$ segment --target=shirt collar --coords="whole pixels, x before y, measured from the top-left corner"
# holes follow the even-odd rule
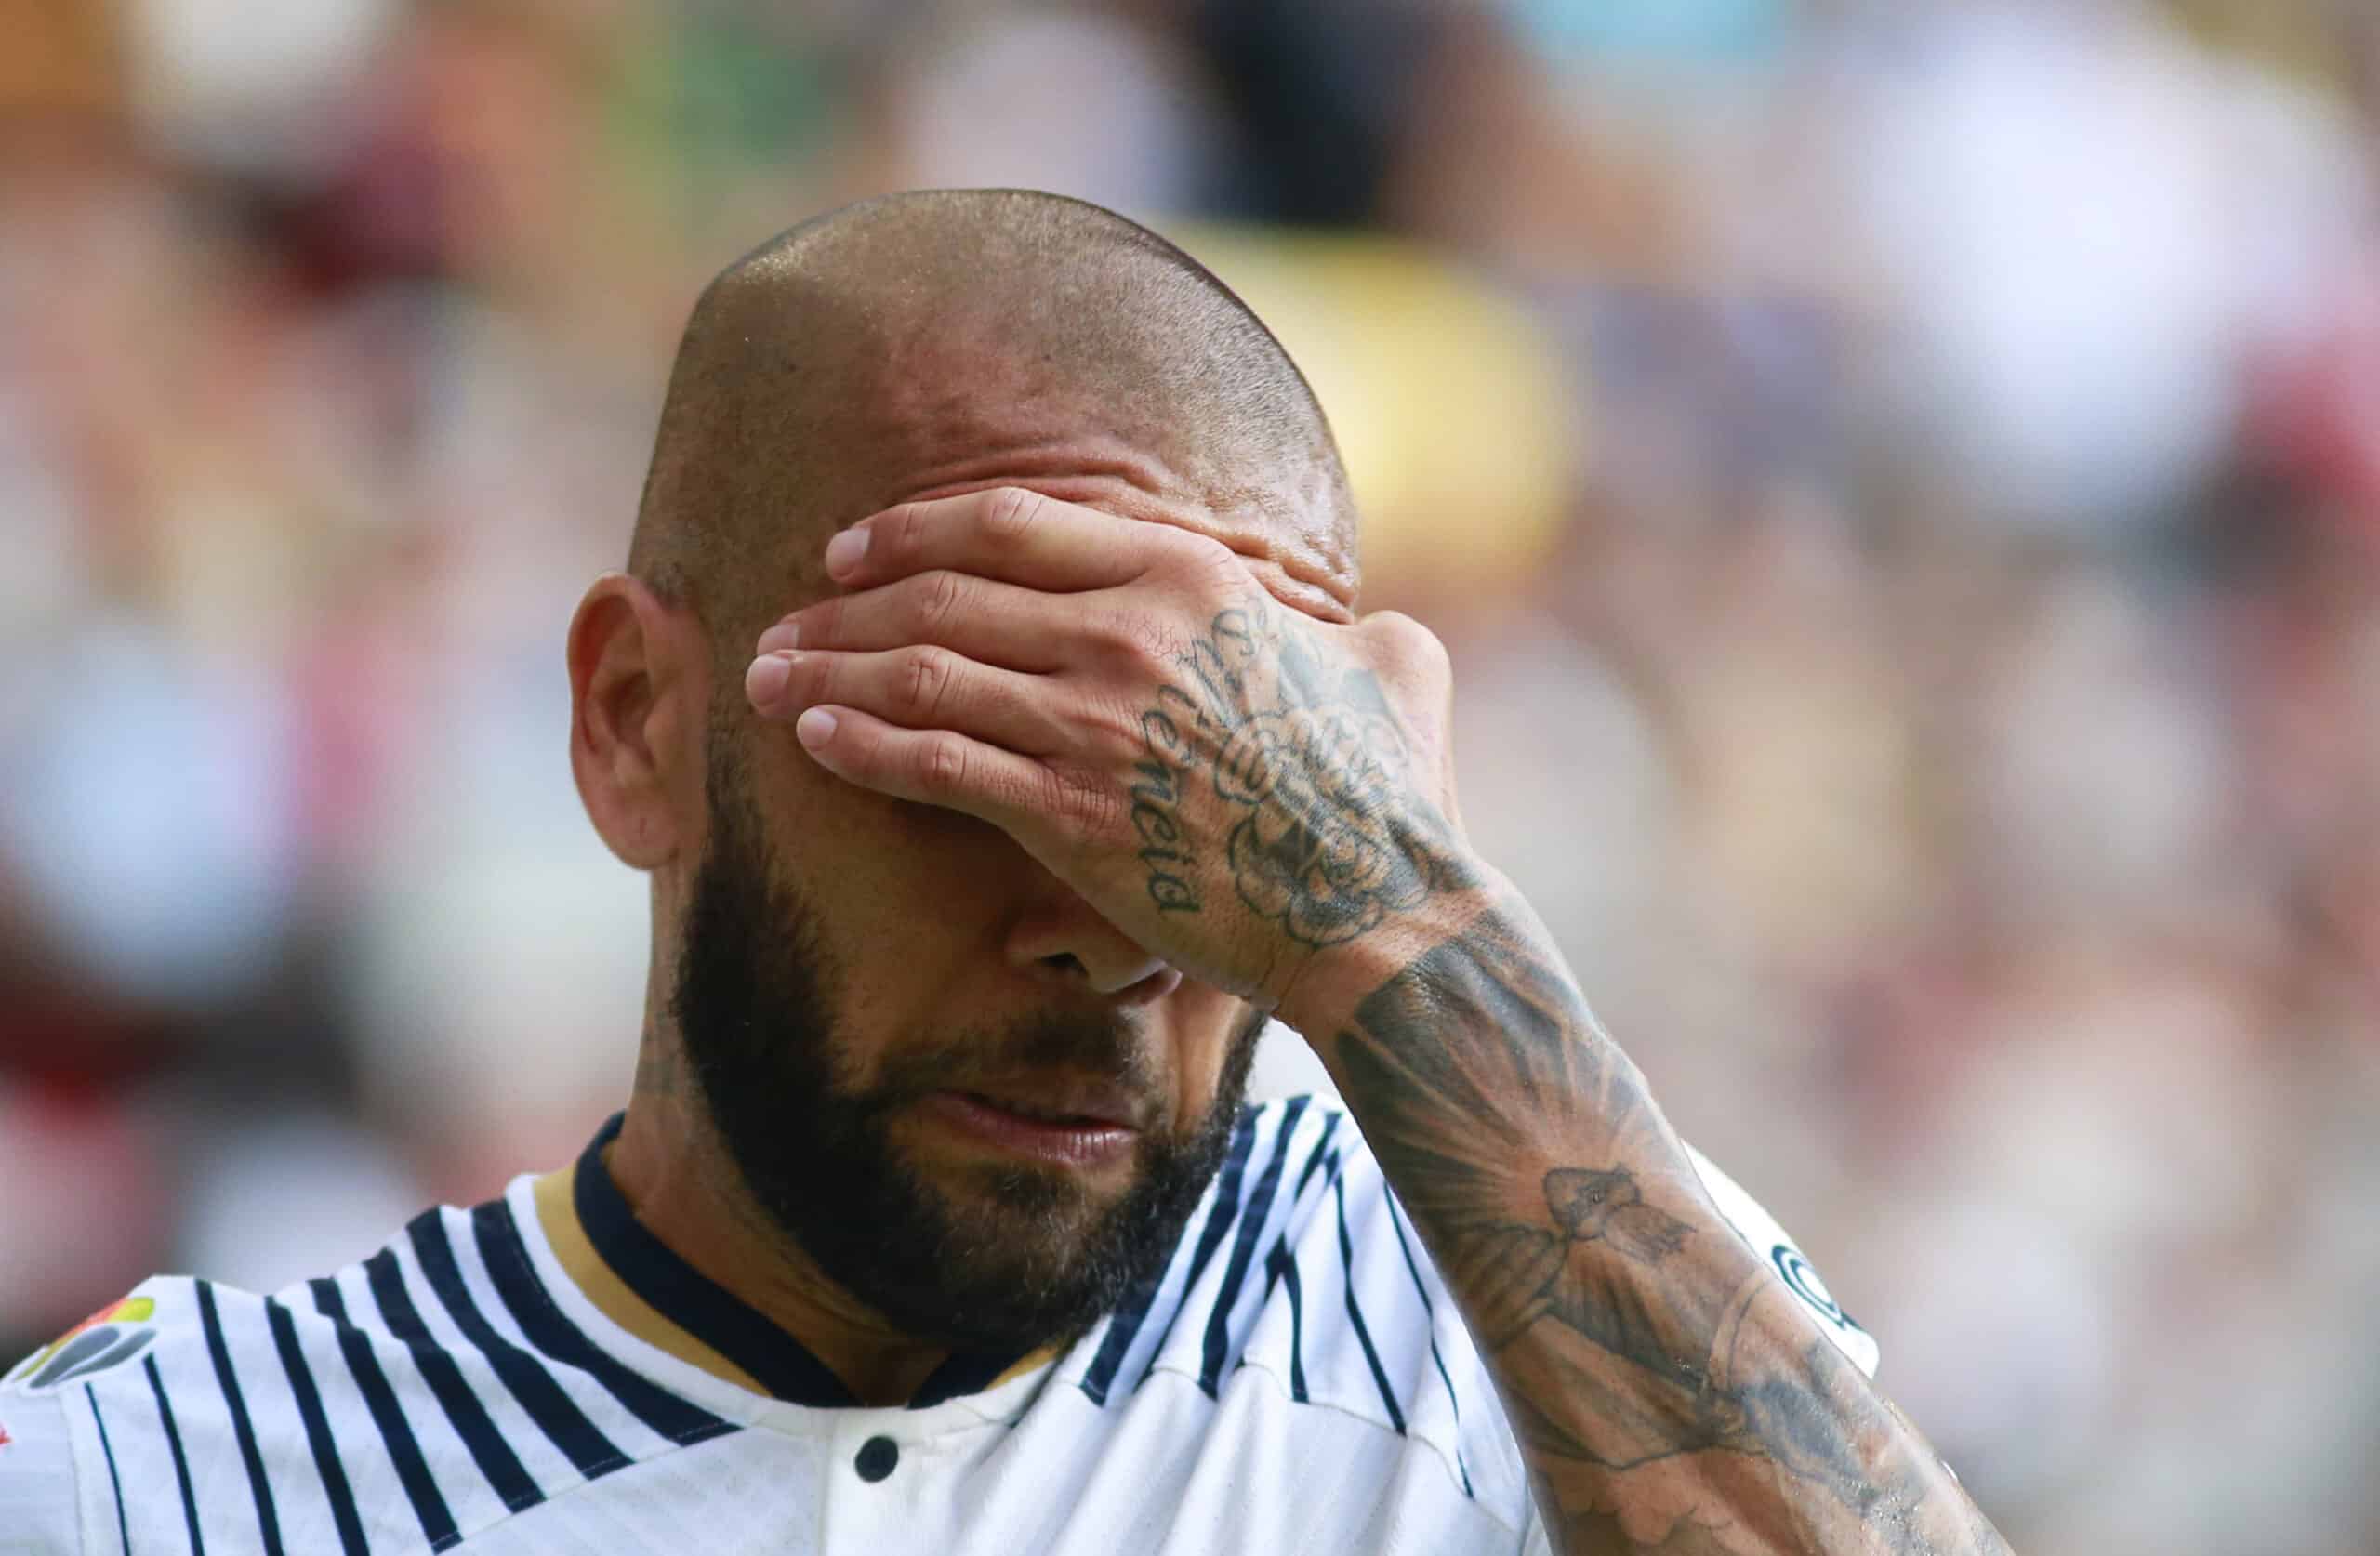
[[[860,1404],[838,1376],[796,1338],[686,1262],[639,1220],[609,1173],[603,1153],[619,1133],[624,1115],[615,1114],[600,1129],[575,1165],[536,1185],[539,1217],[564,1269],[594,1303],[626,1330],[688,1363],[742,1387],[797,1404],[821,1408],[855,1408]],[[922,1384],[908,1407],[919,1410],[986,1390],[1049,1359],[1051,1352],[954,1352]]]

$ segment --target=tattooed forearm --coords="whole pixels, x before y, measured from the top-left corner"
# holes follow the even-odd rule
[[[1539,929],[1520,914],[1490,910],[1364,998],[1326,1055],[1386,1173],[1431,1248],[1498,1378],[1560,1549],[1587,1552],[1889,1552],[1908,1556],[2003,1552],[2007,1549],[1917,1433],[1801,1314],[1779,1277],[1725,1227],[1629,1060],[1597,1028]]]
[[[1435,776],[1370,668],[1255,597],[1217,613],[1173,660],[1174,673],[1139,705],[1129,811],[1144,887],[1161,916],[1227,916],[1272,963],[1255,982],[1316,1046],[1443,1274],[1498,1380],[1552,1529],[1565,1550],[1934,1555],[2005,1551],[1931,1452],[1806,1318],[1782,1278],[1726,1227],[1628,1058],[1595,1027],[1540,923],[1473,859],[1435,804]]]

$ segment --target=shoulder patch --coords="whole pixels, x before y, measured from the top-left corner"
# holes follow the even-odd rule
[[[1839,1327],[1857,1326],[1857,1322],[1844,1312],[1804,1255],[1789,1243],[1778,1243],[1771,1249],[1771,1259],[1780,1275],[1799,1299],[1823,1320]]]
[[[1774,1219],[1738,1184],[1688,1144],[1688,1154],[1719,1210],[1754,1253],[1765,1258],[1800,1305],[1820,1324],[1822,1332],[1869,1377],[1874,1377],[1880,1356],[1875,1339],[1844,1311],[1803,1253]]]
[[[139,1355],[155,1338],[153,1299],[138,1295],[112,1303],[90,1315],[0,1380],[0,1388],[28,1392],[57,1388],[110,1369]]]

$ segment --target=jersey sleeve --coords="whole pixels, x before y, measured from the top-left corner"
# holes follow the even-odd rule
[[[1747,1192],[1689,1144],[1686,1147],[1706,1189],[1722,1214],[1751,1248],[1774,1270],[1829,1339],[1871,1378],[1880,1360],[1878,1342],[1837,1303],[1813,1266],[1780,1226]]]
[[[79,1500],[68,1410],[76,1394],[37,1394],[0,1388],[0,1556],[83,1556]]]

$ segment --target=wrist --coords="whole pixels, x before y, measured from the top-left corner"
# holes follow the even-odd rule
[[[1431,949],[1461,934],[1493,905],[1504,885],[1500,875],[1474,860],[1461,874],[1462,887],[1435,892],[1415,907],[1393,915],[1359,936],[1314,950],[1300,963],[1279,996],[1273,1014],[1326,1056],[1331,1039],[1353,1024],[1361,1002],[1403,972]]]

